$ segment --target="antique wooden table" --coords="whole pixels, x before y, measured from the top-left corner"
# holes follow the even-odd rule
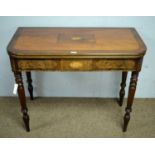
[[[12,69],[15,76],[15,80],[18,85],[18,94],[23,115],[23,118],[25,125],[27,131],[30,131],[28,110],[26,105],[26,101],[23,82],[22,79],[22,71],[25,71],[27,76],[28,88],[30,94],[30,98],[33,99],[33,89],[31,75],[31,71],[89,71],[122,71],[122,78],[121,87],[119,95],[119,105],[122,106],[123,100],[125,93],[126,80],[128,71],[132,71],[128,95],[127,106],[125,110],[123,131],[127,131],[127,126],[130,119],[130,114],[136,89],[138,74],[141,70],[143,57],[146,51],[146,47],[138,34],[134,28],[48,28],[26,27],[18,28],[15,34],[9,44],[7,50],[10,58]]]

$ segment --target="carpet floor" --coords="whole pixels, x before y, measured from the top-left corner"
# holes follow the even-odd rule
[[[124,111],[126,103],[124,103],[123,107],[119,107],[115,99],[89,98],[37,98],[31,101],[27,97],[27,103],[29,111],[30,119],[30,123],[31,131],[26,133],[21,116],[18,98],[14,97],[0,97],[0,138],[11,137],[19,138],[22,137],[32,137],[40,138],[38,137],[76,138],[87,138],[118,137],[122,138],[131,137],[155,137],[155,99],[135,99],[128,128],[128,131],[124,133],[122,131],[122,127]]]

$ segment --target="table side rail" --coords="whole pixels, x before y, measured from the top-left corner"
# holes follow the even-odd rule
[[[139,71],[141,70],[142,62],[142,58],[134,59],[98,59],[100,58],[94,59],[81,59],[83,58],[77,59],[22,59],[10,58],[13,72],[14,71],[32,71],[30,70],[39,71],[48,71],[46,70],[53,71],[93,71],[112,70],[131,71]]]

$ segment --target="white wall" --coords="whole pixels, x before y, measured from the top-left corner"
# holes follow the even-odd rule
[[[9,58],[7,54],[6,49],[7,45],[15,31],[17,27],[24,26],[50,26],[59,27],[63,26],[74,27],[86,27],[84,26],[91,27],[135,27],[143,39],[147,46],[148,50],[145,56],[142,70],[139,76],[138,86],[137,88],[136,97],[145,98],[151,98],[155,97],[155,73],[154,69],[155,65],[155,17],[0,17],[0,96],[13,96],[12,92],[14,83],[14,77],[11,70],[10,65]],[[64,96],[75,97],[114,97],[118,96],[121,76],[121,72],[60,72],[32,72],[34,89],[35,96]],[[25,88],[27,87],[25,77],[25,73],[24,76]],[[130,73],[127,80],[129,84]],[[26,94],[28,94],[27,91],[26,89]]]

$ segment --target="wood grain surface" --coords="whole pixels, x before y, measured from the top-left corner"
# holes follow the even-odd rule
[[[30,131],[28,110],[26,105],[26,101],[23,82],[22,79],[22,71],[26,71],[27,73],[28,88],[30,95],[31,99],[33,99],[33,90],[31,74],[31,70],[39,71],[37,70],[45,71],[49,70],[50,71],[102,71],[106,70],[122,71],[122,79],[120,93],[119,105],[122,105],[125,92],[125,88],[127,75],[127,71],[132,71],[132,74],[130,82],[128,98],[127,106],[125,111],[124,120],[123,131],[126,131],[129,121],[138,78],[139,71],[141,70],[142,65],[143,57],[146,51],[146,47],[142,40],[134,28],[18,28],[15,34],[9,44],[7,48],[11,63],[12,69],[15,76],[15,80],[18,85],[18,94],[22,110],[24,123],[27,131]]]
[[[16,56],[21,55],[49,56],[54,55],[100,55],[125,55],[141,56],[145,54],[146,48],[143,42],[134,28],[18,28],[12,40],[8,46],[8,52]]]

